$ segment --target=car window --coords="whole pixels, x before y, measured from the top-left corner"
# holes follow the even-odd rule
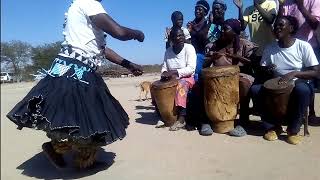
[[[6,76],[6,73],[1,73],[1,76]]]

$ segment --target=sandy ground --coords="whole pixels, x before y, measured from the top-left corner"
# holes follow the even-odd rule
[[[216,134],[209,137],[200,136],[197,131],[188,132],[184,130],[169,133],[168,128],[160,129],[154,129],[157,119],[150,101],[137,101],[139,90],[135,85],[144,80],[156,80],[156,76],[146,75],[142,77],[113,79],[106,80],[112,93],[120,102],[129,114],[131,124],[127,131],[127,136],[124,140],[116,142],[102,149],[99,153],[99,162],[94,168],[80,172],[72,168],[68,168],[62,171],[56,170],[46,159],[41,150],[41,144],[48,140],[43,132],[24,128],[22,131],[16,130],[16,126],[5,117],[6,113],[30,90],[35,83],[6,84],[1,86],[1,180],[47,179],[81,179],[146,180],[189,180],[193,179],[210,180],[214,179],[225,180],[229,179],[246,180],[297,180],[301,179],[312,180],[320,180],[320,127],[310,126],[311,136],[305,138],[302,144],[295,146],[287,144],[283,139],[273,142],[263,140],[261,131],[250,132],[250,135],[240,138],[230,137],[226,135]],[[317,114],[320,117],[320,95],[317,94],[316,100]],[[69,163],[70,157],[66,156]],[[250,117],[256,120],[257,117]]]

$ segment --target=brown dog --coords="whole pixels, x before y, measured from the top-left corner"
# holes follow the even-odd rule
[[[144,81],[142,82],[138,85],[140,88],[140,93],[139,98],[140,102],[142,100],[141,98],[143,94],[144,92],[145,94],[145,100],[149,99],[148,98],[148,94],[152,95],[150,93],[151,83],[152,85],[152,83],[148,81]]]

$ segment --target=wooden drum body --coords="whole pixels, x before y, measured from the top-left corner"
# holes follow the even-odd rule
[[[208,118],[212,121],[214,126],[213,130],[218,133],[224,133],[228,132],[234,128],[234,121],[237,115],[237,111],[239,100],[239,74],[240,70],[238,66],[223,66],[219,67],[212,67],[203,69],[202,71],[204,86],[204,104],[205,108]]]
[[[287,113],[287,107],[289,102],[290,96],[291,93],[294,87],[294,83],[293,81],[285,84],[279,84],[280,77],[272,79],[271,79],[265,82],[263,86],[263,97],[262,101],[265,112],[270,115],[274,118],[279,120],[283,120],[285,117]]]
[[[178,80],[163,81],[158,80],[160,81],[155,81],[151,86],[151,93],[155,101],[160,114],[162,119],[166,126],[170,126],[174,124],[177,120],[178,116],[174,101],[176,94],[176,89],[178,82]]]

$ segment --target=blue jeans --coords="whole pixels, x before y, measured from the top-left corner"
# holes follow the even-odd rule
[[[295,134],[299,133],[301,127],[303,122],[303,119],[305,112],[310,104],[311,98],[314,92],[313,93],[313,88],[308,83],[302,82],[297,82],[290,96],[289,103],[287,111],[286,119],[288,124],[287,132],[292,133],[290,134]],[[281,120],[278,120],[271,116],[265,112],[264,111],[261,100],[262,94],[261,96],[262,90],[261,92],[262,85],[260,84],[256,84],[258,85],[253,85],[250,90],[251,96],[254,104],[257,108],[258,111],[261,116],[261,121],[265,121],[277,126],[277,122],[281,122]]]

